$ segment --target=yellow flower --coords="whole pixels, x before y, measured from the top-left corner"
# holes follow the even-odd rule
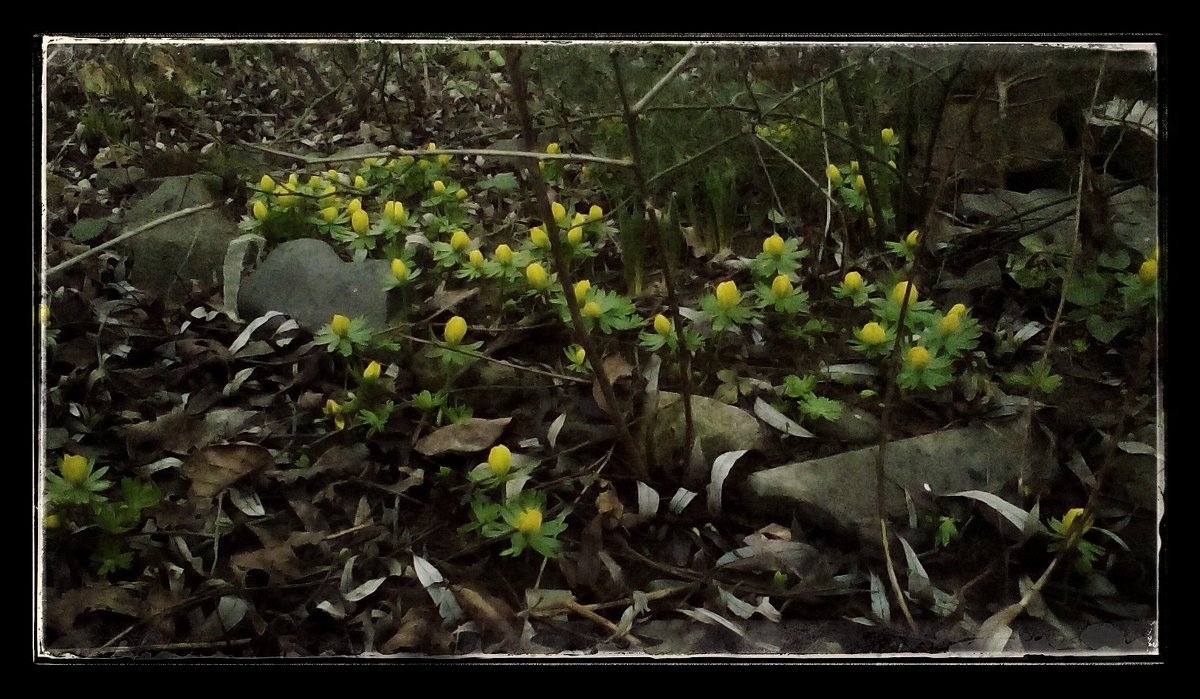
[[[775,257],[778,257],[784,253],[785,249],[785,243],[782,237],[777,234],[774,234],[764,240],[762,246],[763,252]]]
[[[470,244],[470,239],[468,235],[465,231],[460,229],[455,231],[452,235],[450,243],[453,250],[460,252],[464,251]]]
[[[322,217],[328,222],[334,222],[338,216],[338,212],[337,208],[333,206],[329,206],[321,210]]]
[[[294,191],[298,185],[298,175],[295,173],[290,173],[287,182],[287,186],[290,190]]]
[[[906,244],[910,247],[917,247],[920,235],[918,230],[914,229],[906,236],[905,240]]]
[[[369,231],[370,225],[369,216],[366,211],[359,209],[352,214],[351,219],[352,228],[357,234],[364,235]]]
[[[546,153],[551,154],[558,154],[560,151],[560,145],[556,142],[550,142],[546,147]]]
[[[577,303],[582,303],[586,297],[588,292],[591,288],[591,284],[589,280],[584,279],[579,281],[574,284],[574,293]]]
[[[890,168],[894,170],[898,168],[894,160],[890,160],[886,162]]]
[[[438,163],[445,164],[449,162],[453,157],[449,154],[441,154],[436,157]]]
[[[572,220],[572,226],[579,227],[586,223],[588,219],[584,214],[580,213],[575,213]]]
[[[1156,259],[1146,259],[1139,268],[1138,274],[1139,278],[1144,282],[1148,283],[1152,282],[1156,279],[1158,272],[1158,264]]]
[[[37,322],[42,325],[46,325],[49,323],[51,315],[51,310],[49,305],[45,304],[39,304],[37,307]]]
[[[960,303],[956,303],[948,312],[948,316],[949,315],[961,316],[967,310],[964,304]]]
[[[905,289],[908,284],[907,280],[902,280],[895,285],[892,291],[892,299],[899,304],[903,303]],[[917,303],[918,297],[918,292],[915,284],[913,284],[908,296],[908,304],[910,307]]]
[[[338,171],[334,169],[331,169],[326,172],[326,177],[332,182],[336,182],[340,181],[340,175]]]
[[[583,365],[586,358],[586,351],[582,347],[576,346],[572,349],[574,349],[574,359],[576,364]]]
[[[405,213],[402,202],[390,200],[384,204],[384,214],[387,219],[396,222],[400,222],[404,219]]]
[[[918,370],[923,369],[929,364],[930,359],[930,355],[927,349],[918,345],[910,348],[907,354],[907,358],[908,362],[913,368]]]
[[[851,271],[845,275],[843,283],[846,288],[851,291],[856,291],[862,288],[864,284],[863,276],[858,271]]]
[[[456,199],[460,201],[465,200],[469,195],[466,189],[460,187],[455,193]]]
[[[1071,508],[1062,518],[1063,529],[1064,533],[1069,532],[1074,521],[1083,514],[1085,508]],[[1082,525],[1081,535],[1089,530],[1093,524],[1093,517],[1088,517]]]
[[[494,254],[497,261],[503,265],[511,265],[513,258],[513,252],[509,245],[505,244],[500,244],[496,249]]]
[[[315,189],[320,186],[321,182],[321,178],[316,175],[312,175],[307,182],[307,186],[311,189]]]
[[[854,189],[861,194],[866,190],[865,180],[861,174],[856,176],[854,183]]]
[[[253,211],[254,218],[260,221],[264,220],[268,214],[268,208],[262,200],[254,202]]]
[[[409,155],[404,155],[398,159],[399,165],[406,167],[411,166],[415,160],[413,156]]]
[[[843,180],[840,170],[835,164],[829,163],[826,168],[826,174],[828,179],[831,180],[834,186],[840,186]]]
[[[592,318],[597,318],[602,315],[602,311],[599,305],[594,301],[588,301],[581,309],[581,315]]]
[[[536,226],[530,230],[530,239],[533,245],[538,248],[546,248],[551,244],[546,229],[541,226]]]
[[[567,238],[568,242],[573,245],[578,245],[583,242],[584,236],[582,228],[578,227],[573,227],[568,230]]]
[[[437,150],[437,146],[435,142],[431,142],[427,144],[426,149],[430,151]]]
[[[849,165],[852,173],[857,173],[859,169],[859,164],[857,160],[852,160]]]
[[[288,194],[289,190],[281,185],[276,187],[275,191],[276,199],[280,206],[287,208],[295,205],[299,201],[297,196]]]
[[[531,286],[539,290],[544,290],[548,285],[548,276],[546,270],[540,263],[532,263],[526,267],[526,276]]]
[[[446,343],[450,345],[457,345],[464,337],[467,331],[467,324],[464,318],[460,316],[454,316],[445,325],[443,336]]]
[[[1153,260],[1157,261],[1159,257],[1159,245],[1156,245],[1149,256],[1149,259],[1153,259]]]
[[[876,345],[882,343],[886,338],[886,334],[882,326],[876,322],[867,322],[861,329],[859,335],[860,339],[865,343],[869,345]]]
[[[335,314],[332,318],[330,325],[331,332],[338,337],[346,337],[350,329],[351,321],[347,316],[339,314]]]
[[[960,329],[961,323],[960,318],[961,314],[955,313],[950,313],[940,319],[938,324],[939,332],[944,336],[952,334],[956,332]]]
[[[407,280],[409,273],[408,269],[404,261],[399,258],[393,258],[390,264],[391,272],[396,279],[402,281]]]
[[[323,410],[324,414],[332,419],[337,430],[342,430],[345,426],[345,418],[342,412],[342,408],[333,398],[327,400]]]
[[[587,179],[591,177],[594,171],[591,165],[586,165],[582,167],[580,173],[583,178]]]
[[[894,136],[894,131],[891,127],[882,129],[881,134],[881,139],[884,145],[889,145],[892,143]]]
[[[432,183],[432,188],[435,193],[440,194],[444,193],[446,189],[446,186],[443,181],[437,180]]]
[[[77,486],[81,485],[87,478],[89,471],[88,459],[80,455],[72,455],[68,454],[63,456],[59,465],[59,469],[62,476],[66,481],[72,485]]]
[[[366,187],[366,182],[364,178],[360,175],[356,175],[354,182],[354,187],[361,189]]]
[[[726,281],[720,283],[717,287],[715,295],[719,305],[722,309],[728,310],[738,305],[741,300],[741,295],[734,281]]]
[[[468,257],[468,261],[471,266],[478,269],[482,267],[484,263],[484,257],[482,253],[479,249],[474,249],[469,252]],[[499,258],[499,249],[497,251],[496,257]]]
[[[654,319],[653,325],[655,330],[659,335],[666,336],[670,335],[674,330],[672,321],[662,314],[657,314]]]
[[[365,369],[363,373],[363,379],[367,381],[375,381],[380,377],[381,369],[381,365],[376,361],[371,361]]]
[[[771,287],[772,293],[776,299],[781,299],[792,293],[794,287],[786,275],[777,275],[773,281]]]
[[[362,162],[365,167],[369,168],[375,165],[378,159],[371,157],[367,157],[369,158],[364,158]]]
[[[264,174],[261,179],[259,185],[259,189],[264,192],[271,192],[274,190],[276,185],[273,179],[268,175]]]
[[[504,445],[497,445],[492,447],[489,453],[487,461],[489,470],[495,477],[503,476],[509,472],[511,465],[511,453],[508,447]]]
[[[543,516],[540,510],[536,508],[527,508],[521,511],[516,518],[516,528],[518,532],[527,536],[535,535],[539,533],[542,525]]]
[[[362,209],[362,205],[361,200],[357,198],[353,198],[347,206],[347,211],[353,214],[353,213]]]
[[[593,221],[599,220],[603,219],[604,213],[602,208],[598,205],[592,205],[589,209],[588,216],[588,220]]]
[[[45,529],[53,529],[59,527],[62,522],[58,514],[49,514],[44,517],[43,524]]]
[[[556,201],[552,203],[551,208],[553,218],[557,221],[563,220],[566,216],[566,210],[562,203]]]

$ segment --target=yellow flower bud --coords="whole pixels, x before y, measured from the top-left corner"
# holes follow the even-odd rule
[[[450,243],[453,250],[460,252],[464,251],[470,244],[470,239],[468,235],[465,231],[460,229],[455,231],[452,235]]]
[[[369,158],[364,158],[362,162],[365,167],[369,168],[375,165],[377,161],[377,159],[373,157],[367,157]]]
[[[375,381],[379,379],[381,371],[381,365],[376,361],[371,361],[365,369],[363,373],[363,379],[367,381]]]
[[[1158,272],[1158,264],[1156,259],[1146,259],[1139,268],[1138,274],[1139,278],[1144,282],[1148,283],[1152,282],[1156,279]]]
[[[346,316],[339,314],[335,314],[332,318],[330,326],[332,332],[339,337],[346,337],[349,331],[351,323],[350,319]]]
[[[764,239],[762,246],[763,252],[775,257],[778,257],[784,253],[785,249],[785,243],[782,237],[776,234]]]
[[[468,255],[468,261],[471,266],[478,269],[482,267],[484,263],[484,257],[481,251],[477,249],[470,251]],[[499,259],[499,250],[497,250],[497,259]]]
[[[385,167],[390,170],[395,170],[399,163],[399,161],[395,159],[390,159],[387,163]]]
[[[444,193],[446,189],[446,186],[443,181],[437,180],[432,183],[432,188],[435,193],[440,194]]]
[[[726,281],[720,283],[717,287],[715,295],[718,303],[721,308],[728,310],[738,305],[741,300],[741,295],[734,281]]]
[[[345,418],[342,412],[342,408],[334,399],[328,399],[323,410],[324,414],[332,419],[337,430],[342,430],[345,426]]]
[[[573,245],[578,245],[583,242],[584,236],[582,228],[578,227],[574,227],[569,229],[567,236],[568,242]]]
[[[556,222],[561,221],[566,217],[566,210],[562,203],[556,201],[552,203],[551,208],[552,215]]]
[[[551,244],[546,230],[543,226],[538,226],[530,229],[530,239],[533,245],[538,248],[547,248]]]
[[[590,178],[593,174],[594,170],[591,165],[586,165],[581,168],[580,173],[583,178],[586,179]]]
[[[340,175],[338,171],[334,169],[331,169],[326,172],[326,178],[332,182],[336,183],[340,181]]]
[[[532,263],[526,267],[526,277],[531,286],[539,290],[544,290],[548,285],[548,276],[544,267],[539,263]]]
[[[369,216],[366,211],[359,209],[354,212],[351,217],[351,225],[353,230],[360,235],[364,235],[369,231],[370,225]]]
[[[948,315],[961,316],[967,310],[965,305],[961,303],[957,303],[948,311]]]
[[[391,272],[396,279],[402,281],[407,280],[409,273],[408,269],[404,261],[399,258],[393,258],[390,264]]]
[[[558,154],[560,151],[560,145],[556,142],[550,142],[546,147],[546,153],[551,154]]]
[[[543,520],[542,512],[538,509],[534,508],[526,508],[516,516],[516,528],[518,532],[527,536],[533,536],[540,532]]]
[[[890,168],[894,170],[898,169],[897,168],[896,162],[894,160],[890,160],[886,162]]]
[[[857,173],[859,170],[859,164],[857,160],[851,160],[850,163],[850,168],[852,173]]]
[[[783,275],[777,275],[773,281],[771,287],[772,293],[776,299],[781,299],[789,295],[793,292],[794,288],[787,276]]]
[[[347,206],[347,211],[352,214],[357,211],[362,210],[362,204],[360,199],[354,197]]]
[[[586,297],[588,292],[591,288],[591,284],[589,280],[584,279],[579,281],[574,284],[574,292],[577,303],[582,303]]]
[[[672,334],[674,330],[672,321],[662,314],[657,314],[654,319],[654,329],[659,335],[666,336]]]
[[[866,190],[865,180],[861,174],[856,176],[854,183],[854,189],[861,194]]]
[[[1083,514],[1085,508],[1071,508],[1062,518],[1063,532],[1069,532],[1074,521]],[[1086,532],[1093,526],[1093,518],[1089,517],[1083,523],[1080,535]]]
[[[864,281],[862,275],[856,271],[851,271],[845,275],[843,283],[846,288],[852,292],[861,289],[864,285]]]
[[[264,174],[261,179],[259,185],[259,189],[264,192],[271,192],[275,189],[276,185],[273,179],[268,175]]]
[[[465,200],[469,195],[466,189],[460,187],[455,193],[456,199],[460,201]]]
[[[576,364],[582,365],[586,358],[586,351],[582,347],[576,346],[574,348],[574,360]]]
[[[604,215],[603,209],[598,205],[593,205],[589,208],[588,217],[588,221],[597,221],[603,219]]]
[[[905,240],[906,244],[910,247],[917,247],[920,235],[918,230],[914,229],[906,236]]]
[[[907,361],[913,368],[918,370],[923,369],[929,364],[930,359],[930,355],[927,349],[918,345],[910,348],[907,354]]]
[[[958,331],[961,326],[961,314],[951,313],[940,319],[938,325],[939,331],[943,336],[950,335]]]
[[[899,304],[903,303],[905,290],[909,282],[902,280],[895,285],[892,291],[892,299]],[[917,303],[918,297],[917,287],[913,284],[909,293],[908,300],[908,304],[910,307]]]
[[[503,445],[497,445],[492,447],[489,453],[487,461],[489,470],[495,477],[503,476],[509,472],[511,465],[511,452],[507,446]]]
[[[894,131],[891,127],[882,129],[881,134],[881,139],[884,145],[890,145],[894,138]]]
[[[276,199],[280,206],[286,208],[293,206],[298,202],[298,197],[288,194],[289,190],[281,185],[276,187],[275,191]]]
[[[49,529],[57,528],[62,523],[58,514],[50,514],[45,516],[43,522],[44,528]]]
[[[321,182],[321,178],[316,175],[312,175],[307,182],[307,186],[311,189],[315,189],[320,186]]]
[[[410,155],[405,155],[400,157],[398,161],[401,166],[407,167],[411,166],[414,162],[414,157]]]
[[[829,163],[826,168],[826,174],[828,179],[836,186],[840,186],[843,179],[839,168],[834,163]]]
[[[426,145],[426,150],[430,151],[437,150],[437,146],[435,142],[431,142]]]
[[[336,207],[330,206],[321,210],[322,217],[328,222],[332,222],[336,220],[338,216],[338,212]]]
[[[254,218],[260,221],[264,220],[268,215],[269,211],[267,205],[262,201],[260,200],[253,203],[253,212]]]
[[[513,252],[509,245],[505,244],[500,244],[495,251],[495,258],[501,265],[511,265],[513,258]]]
[[[464,318],[460,316],[454,316],[445,325],[443,336],[446,343],[452,345],[457,345],[464,337],[467,331],[467,324]]]
[[[594,301],[588,301],[581,309],[581,314],[586,317],[597,318],[602,315],[602,311],[599,305]]]
[[[436,159],[439,164],[445,164],[450,162],[453,157],[449,154],[439,154]]]
[[[287,185],[290,190],[295,191],[299,183],[298,179],[298,175],[295,173],[291,173],[288,178]]]
[[[394,220],[395,216],[395,201],[390,200],[385,202],[383,209],[383,213],[385,218],[389,220]]]
[[[79,455],[64,455],[59,464],[59,469],[62,476],[70,485],[78,486],[85,482],[90,470],[87,457]]]
[[[886,333],[882,326],[876,322],[867,322],[861,329],[859,335],[860,339],[865,343],[869,345],[876,345],[882,343],[886,338]]]
[[[430,165],[429,161],[422,159],[416,163],[418,168],[423,170],[427,169]]]

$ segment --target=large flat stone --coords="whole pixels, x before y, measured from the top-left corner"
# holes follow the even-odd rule
[[[886,454],[885,508],[889,518],[907,517],[904,487],[913,493],[924,492],[926,484],[935,495],[968,490],[995,492],[1018,478],[1020,457],[1025,435],[1024,420],[947,430],[889,443]],[[878,447],[869,447],[809,461],[785,465],[752,474],[746,485],[754,508],[773,514],[795,513],[818,524],[856,532],[863,541],[878,540],[878,525],[876,511],[875,463]],[[1049,451],[1039,444],[1031,451],[1034,474],[1046,479],[1054,467]]]
[[[383,260],[343,261],[329,244],[315,239],[299,239],[281,244],[270,253],[260,267],[242,281],[238,301],[239,315],[249,320],[271,310],[286,313],[308,330],[315,331],[329,322],[335,313],[352,318],[364,315],[373,328],[381,328],[386,325],[388,316],[388,295],[383,286],[390,274],[389,263]]]
[[[752,413],[707,397],[691,396],[695,434],[708,461],[725,452],[742,449],[767,449],[771,443],[769,433]],[[680,394],[660,391],[656,419],[652,429],[650,450],[654,463],[661,467],[675,464],[680,454],[686,453],[684,446],[686,422]]]

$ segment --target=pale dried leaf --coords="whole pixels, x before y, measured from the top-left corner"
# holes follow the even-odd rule
[[[387,577],[372,578],[351,590],[345,593],[345,599],[350,602],[357,602],[367,597],[375,592],[383,583]]]
[[[549,445],[552,448],[556,447],[557,439],[560,432],[565,424],[566,414],[564,413],[558,416],[551,424],[548,431],[547,437]]]
[[[230,500],[237,509],[248,516],[256,517],[265,515],[265,509],[261,501],[256,492],[252,489],[243,490],[232,486],[229,490]]]
[[[520,625],[515,613],[504,601],[488,593],[466,585],[452,585],[451,589],[460,606],[472,619],[485,628],[501,634],[507,639],[514,639],[519,636]]]
[[[719,625],[733,632],[741,637],[745,636],[746,631],[734,623],[706,609],[700,608],[692,609],[679,609],[681,613],[703,623]]]
[[[707,487],[707,498],[709,510],[714,514],[720,514],[722,494],[724,481],[735,464],[748,450],[743,449],[723,453],[714,460],[712,466],[709,485]]]
[[[885,587],[879,577],[872,572],[869,576],[870,588],[871,609],[876,618],[886,623],[890,621],[890,605]]]
[[[761,398],[757,398],[753,407],[754,414],[770,426],[788,435],[805,438],[811,438],[815,436]]]
[[[213,497],[237,481],[255,472],[273,465],[273,459],[267,449],[259,445],[246,443],[235,444],[215,445],[201,448],[186,460],[181,467],[181,475],[191,481],[190,492],[194,497]]]
[[[1030,514],[1018,506],[1014,505],[991,493],[975,490],[952,493],[948,493],[947,496],[959,496],[974,499],[989,506],[1009,521],[1020,531],[1024,531]]]
[[[697,495],[696,492],[680,487],[672,498],[669,504],[669,511],[673,514],[679,515]]]
[[[224,596],[219,599],[217,607],[217,614],[223,630],[228,631],[237,626],[245,616],[249,608],[248,602],[243,598],[231,596]]]
[[[511,417],[495,419],[471,418],[463,422],[445,426],[422,438],[416,443],[416,450],[423,455],[433,457],[449,452],[472,453],[481,451],[495,445],[506,427],[511,421]]]
[[[284,315],[280,312],[276,311],[268,311],[268,312],[252,321],[245,328],[228,348],[230,354],[236,356],[238,352],[249,342],[253,333],[260,327],[272,318]]]
[[[637,481],[638,513],[644,516],[652,516],[656,515],[660,504],[660,496],[653,488],[643,482]]]
[[[324,612],[336,620],[343,620],[347,615],[339,600],[338,601],[325,600],[317,604],[316,608]]]

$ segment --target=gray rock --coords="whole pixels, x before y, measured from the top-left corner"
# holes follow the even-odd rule
[[[825,420],[819,420],[811,424],[813,432],[822,437],[858,444],[869,443],[877,440],[879,436],[880,424],[879,419],[870,413],[856,407],[846,406],[838,420],[832,422]]]
[[[723,452],[742,449],[767,449],[771,443],[770,434],[752,413],[707,397],[691,396],[695,432],[705,456],[710,461]],[[652,432],[651,454],[654,463],[661,467],[675,464],[679,454],[686,452],[684,445],[686,422],[680,394],[663,391],[659,393],[658,410]]]
[[[1158,222],[1157,209],[1157,198],[1153,191],[1144,186],[1138,186],[1113,195],[1109,200],[1109,210],[1111,217],[1113,233],[1126,245],[1143,254],[1148,254],[1157,242],[1156,234]]]
[[[1025,434],[1023,421],[1014,421],[953,429],[889,443],[887,450],[885,500],[887,515],[893,518],[906,517],[907,509],[903,488],[915,493],[923,492],[926,484],[936,494],[970,490],[996,491],[1019,476],[1019,459]],[[805,462],[791,464],[754,473],[749,478],[747,488],[752,506],[769,514],[795,513],[822,526],[857,532],[862,542],[878,541],[875,496],[875,462],[878,447],[869,447]],[[1040,444],[1031,452],[1035,475],[1045,478],[1054,466],[1049,451]]]
[[[1072,217],[1075,207],[1075,197],[1069,192],[1051,189],[1040,189],[1027,193],[1023,193],[1000,189],[994,189],[984,194],[964,193],[959,198],[961,214],[985,216],[994,221],[1003,220],[1012,222],[998,229],[997,232],[1035,228],[1052,219],[1061,219],[1040,231],[1041,236],[1053,238],[1058,244],[1066,244],[1072,239],[1074,230]]]
[[[329,322],[333,315],[340,314],[353,318],[364,315],[373,328],[385,327],[388,317],[388,293],[382,288],[390,274],[389,263],[383,260],[342,261],[332,247],[323,241],[312,239],[300,239],[283,243],[270,253],[261,266],[243,280],[238,299],[239,314],[244,318],[251,319],[271,310],[282,312],[296,319],[302,327],[314,332]]]

